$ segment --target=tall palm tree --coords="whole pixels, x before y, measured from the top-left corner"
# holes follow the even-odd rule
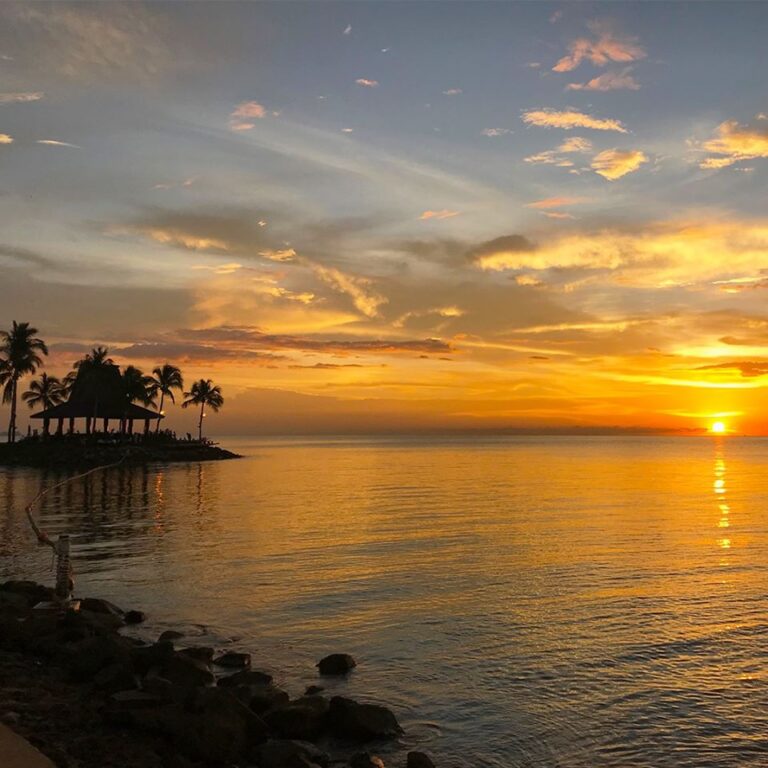
[[[150,376],[145,375],[140,369],[131,365],[125,368],[122,374],[122,382],[124,395],[128,404],[137,401],[146,406],[153,404],[156,398],[156,392],[154,379]]]
[[[183,379],[182,374],[179,368],[173,365],[167,363],[153,369],[153,380],[155,391],[160,393],[160,398],[159,411],[162,415],[165,395],[175,404],[174,389],[183,390]],[[160,419],[157,419],[156,432],[159,431]]]
[[[61,403],[64,398],[64,393],[61,381],[56,377],[50,376],[46,373],[42,373],[40,378],[32,381],[28,390],[22,394],[22,398],[30,408],[41,407],[46,410]],[[48,437],[49,429],[50,419],[44,417],[43,424],[44,435]]]
[[[18,323],[14,320],[10,331],[0,331],[0,358],[4,361],[0,370],[0,380],[4,385],[2,396],[3,402],[8,402],[11,406],[8,433],[8,442],[15,442],[18,386],[18,381],[26,375],[34,373],[43,362],[41,355],[48,355],[48,349],[44,341],[35,335],[39,332],[27,322]]]
[[[200,405],[200,413],[198,427],[198,439],[202,441],[202,425],[206,406],[216,413],[221,408],[224,402],[220,387],[213,384],[211,380],[201,379],[193,383],[189,392],[183,393],[186,399],[182,404],[182,408],[186,408],[192,405]]]

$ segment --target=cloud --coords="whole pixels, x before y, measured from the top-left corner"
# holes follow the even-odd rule
[[[493,239],[480,244],[469,251],[469,258],[481,267],[495,269],[497,264],[515,263],[526,255],[537,251],[537,246],[524,236],[517,234],[512,234]]]
[[[571,83],[566,86],[566,90],[583,91],[601,91],[624,90],[639,90],[640,86],[631,74],[631,69],[627,68],[619,72],[607,72],[594,78],[583,84],[577,83]]]
[[[445,95],[449,96],[458,95],[463,93],[463,90],[459,88],[452,88],[442,92],[444,96]]]
[[[245,101],[240,103],[230,115],[230,128],[234,131],[242,131],[249,130],[255,127],[254,119],[263,119],[266,115],[266,110],[264,106],[255,101]]]
[[[568,45],[568,54],[560,59],[552,69],[556,72],[566,72],[574,70],[585,60],[597,66],[604,66],[610,62],[626,63],[637,61],[646,57],[646,52],[637,42],[635,38],[614,34],[606,22],[594,21],[588,24],[596,39],[578,38]]]
[[[569,213],[561,212],[546,211],[542,211],[543,215],[549,218],[559,220],[576,220],[577,217]]]
[[[359,85],[364,87],[373,88],[379,85],[379,81],[363,78],[358,78],[355,82]]]
[[[345,28],[342,33],[344,35],[351,35],[352,31],[352,25],[348,24]]]
[[[311,264],[312,269],[319,278],[333,289],[349,296],[357,310],[367,317],[372,318],[379,315],[379,307],[386,303],[387,299],[374,291],[370,287],[371,281],[366,278],[349,275],[336,268],[323,266],[319,264]]]
[[[761,158],[768,158],[768,127],[764,126],[753,127],[741,125],[736,121],[727,121],[718,126],[715,137],[703,143],[702,148],[706,151],[722,157],[707,157],[699,164],[702,169],[717,169],[729,166],[740,161]]]
[[[17,92],[11,93],[8,92],[4,93],[0,93],[0,104],[21,103],[33,102],[41,99],[45,96],[43,92]]]
[[[585,153],[592,150],[592,143],[587,139],[580,137],[567,137],[557,149],[558,152],[565,153]]]
[[[696,370],[732,370],[737,371],[745,378],[750,378],[768,375],[768,361],[732,361],[718,364],[699,366]]]
[[[641,165],[648,161],[647,157],[641,150],[629,150],[609,149],[599,153],[592,158],[591,167],[595,172],[608,180],[613,181],[639,169]]]
[[[72,143],[64,142],[56,140],[37,140],[36,143],[43,145],[61,147],[77,148],[81,148],[81,147]]]
[[[4,133],[0,133],[0,144],[9,144],[13,143],[14,139],[9,135]]]
[[[548,198],[526,204],[526,207],[537,209],[547,209],[561,207],[588,202],[588,198],[578,197],[551,197],[553,198]]]
[[[419,217],[420,220],[428,220],[433,219],[442,220],[454,217],[460,215],[459,211],[444,209],[441,210],[428,210],[423,212]]]
[[[283,249],[268,249],[259,251],[259,255],[272,261],[279,262],[288,262],[295,261],[298,256],[294,248],[285,248]]]
[[[626,129],[620,121],[612,119],[601,119],[573,110],[558,111],[550,109],[524,111],[522,119],[525,123],[541,127],[558,128],[569,130],[575,128],[589,128],[594,130],[611,131],[627,133]]]
[[[240,270],[243,268],[242,264],[235,262],[230,262],[217,265],[193,265],[192,270],[206,270],[214,272],[216,274],[222,275],[231,274]]]
[[[353,133],[354,131],[354,129],[350,127],[345,127],[340,130],[344,133]]]
[[[486,128],[481,131],[481,135],[488,137],[498,137],[512,133],[511,129],[503,128]]]

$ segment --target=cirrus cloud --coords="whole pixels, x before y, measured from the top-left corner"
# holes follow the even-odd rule
[[[613,119],[602,119],[574,110],[569,109],[562,111],[551,109],[540,109],[525,111],[522,118],[525,123],[539,127],[558,128],[569,130],[576,128],[587,128],[595,130],[612,131],[627,133],[626,129],[620,121]]]
[[[266,115],[266,110],[264,106],[255,101],[242,101],[230,115],[230,128],[234,131],[242,131],[249,130],[255,127],[254,119],[263,119]]]
[[[610,62],[626,63],[640,60],[646,57],[646,52],[637,42],[636,38],[624,36],[614,33],[606,22],[600,21],[593,21],[587,25],[596,36],[593,40],[586,38],[578,38],[568,45],[568,54],[560,59],[552,69],[556,72],[566,72],[574,70],[585,60],[596,66],[604,66]]]
[[[640,86],[631,74],[631,69],[628,68],[620,72],[607,72],[592,79],[585,83],[572,83],[566,86],[566,90],[583,91],[594,91],[631,90],[639,90]]]
[[[768,130],[765,126],[753,127],[739,124],[735,119],[720,124],[716,130],[716,137],[702,143],[702,149],[720,157],[707,157],[700,163],[700,167],[706,169],[717,169],[732,165],[740,161],[761,158],[768,158]]]
[[[647,157],[641,150],[629,150],[609,149],[599,153],[592,158],[591,166],[593,170],[607,180],[613,181],[639,169],[641,165],[648,161]]]

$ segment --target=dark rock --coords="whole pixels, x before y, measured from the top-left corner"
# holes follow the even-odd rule
[[[406,768],[435,768],[433,761],[428,754],[418,751],[412,751],[408,753],[407,758]]]
[[[131,660],[134,671],[142,675],[149,673],[152,669],[161,669],[174,655],[173,644],[169,641],[163,641],[148,646],[136,647],[131,650]]]
[[[251,661],[251,655],[247,653],[243,653],[228,651],[214,660],[215,665],[227,668],[237,668],[250,667]]]
[[[179,639],[184,637],[184,633],[174,630],[167,630],[162,632],[158,638],[158,642],[171,641]]]
[[[162,676],[176,685],[188,688],[192,687],[212,685],[215,679],[213,674],[205,663],[183,654],[174,654],[162,667]]]
[[[125,639],[118,635],[99,635],[68,645],[66,650],[65,663],[74,678],[81,680],[91,679],[104,668],[117,664],[128,666],[130,662],[131,645]]]
[[[218,679],[217,685],[224,687],[243,685],[267,685],[273,682],[273,676],[267,673],[255,670],[243,670],[241,671]]]
[[[318,694],[325,690],[324,686],[314,685],[309,685],[306,689],[304,695],[306,696],[310,696]]]
[[[113,663],[103,668],[94,676],[93,681],[94,686],[98,689],[110,693],[114,693],[134,689],[136,688],[136,680],[130,668],[127,657],[125,661]]]
[[[121,614],[117,614],[106,612],[95,612],[81,609],[79,613],[83,621],[92,627],[95,631],[103,633],[113,633],[123,626],[125,622]]]
[[[7,593],[11,593],[23,596],[27,601],[30,608],[38,603],[51,601],[55,599],[55,590],[32,581],[12,581],[4,582],[0,587],[0,592]]]
[[[141,611],[135,610],[128,610],[123,617],[126,624],[131,625],[139,624],[145,622],[147,618],[146,614]]]
[[[347,673],[356,666],[356,662],[351,655],[338,653],[331,654],[321,659],[317,666],[321,675],[330,676],[343,675]]]
[[[27,614],[32,608],[34,603],[30,600],[26,594],[10,591],[0,591],[0,611],[15,616],[22,616]]]
[[[293,739],[313,741],[321,737],[326,730],[329,705],[327,700],[319,696],[311,696],[300,698],[283,705],[272,708],[264,716],[267,723],[278,735],[286,739]]]
[[[355,754],[349,759],[349,768],[384,768],[384,763],[382,759],[377,756],[371,755],[367,752],[361,752]]]
[[[258,748],[256,755],[260,768],[304,768],[308,765],[316,765],[325,768],[329,765],[330,759],[329,755],[311,743],[297,740],[271,739]]]
[[[98,614],[107,614],[117,616],[122,618],[124,614],[122,610],[111,602],[97,598],[84,598],[80,600],[80,610]]]
[[[214,649],[210,647],[200,646],[189,646],[191,647],[182,648],[177,652],[181,654],[197,660],[206,664],[212,663],[214,653]]]
[[[184,692],[179,690],[169,679],[153,675],[145,678],[142,683],[142,690],[162,701],[167,702],[183,698]]]
[[[289,698],[288,693],[271,684],[261,685],[245,685],[227,689],[234,691],[235,695],[253,711],[261,715],[271,709],[284,706],[289,703]]]
[[[359,703],[353,700],[338,696],[332,698],[330,702],[329,719],[330,728],[333,734],[339,738],[354,741],[362,742],[380,739],[392,739],[403,733],[394,714],[387,708],[380,705]]]

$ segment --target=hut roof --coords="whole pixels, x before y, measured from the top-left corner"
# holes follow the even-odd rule
[[[111,363],[95,366],[82,365],[79,370],[67,402],[32,415],[32,419],[83,418],[99,418],[120,419],[125,418],[137,420],[164,418],[159,413],[132,403],[126,403],[119,368]]]

